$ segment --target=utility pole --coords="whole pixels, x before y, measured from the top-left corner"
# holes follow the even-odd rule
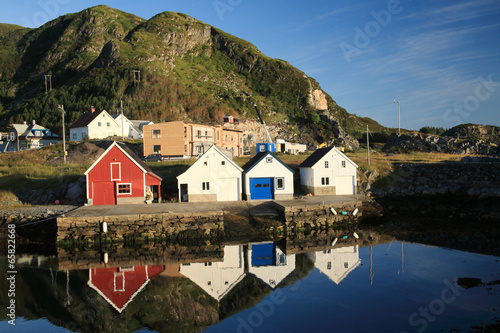
[[[124,118],[123,113],[123,102],[121,99],[120,103],[121,111],[121,121],[122,137],[122,141],[124,141],[124,121],[123,116]]]
[[[63,145],[63,158],[65,164],[66,162],[66,154],[65,137],[65,129],[64,112],[64,106],[62,105],[58,105],[58,108],[61,109],[62,115],[62,127]]]
[[[366,133],[367,137],[367,155],[368,165],[370,165],[370,154],[369,137],[369,129],[367,124],[367,135]]]
[[[395,101],[393,102],[398,104],[398,136],[402,135],[401,134],[400,129],[400,101],[398,100],[399,101],[393,100]]]
[[[45,89],[47,94],[48,90],[50,91],[52,90],[51,77],[53,75],[44,75],[45,79]],[[49,87],[48,89],[47,78],[49,82]]]

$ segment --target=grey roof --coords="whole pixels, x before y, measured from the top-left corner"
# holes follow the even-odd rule
[[[304,167],[311,167],[313,166],[327,154],[335,147],[331,146],[333,147],[322,148],[318,149],[311,155],[299,165],[299,168]]]

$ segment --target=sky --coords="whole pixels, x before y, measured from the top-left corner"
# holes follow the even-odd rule
[[[92,6],[102,4],[148,19],[164,11],[181,12],[250,42],[268,56],[285,60],[319,82],[321,86],[338,104],[349,112],[364,117],[369,117],[388,127],[397,128],[399,121],[401,128],[417,130],[424,126],[450,128],[461,123],[471,123],[500,126],[500,0],[314,0],[310,1],[288,0],[152,0],[132,1],[128,0],[110,1],[76,0],[19,0],[5,2],[0,13],[0,22],[35,28],[64,14],[77,12]]]

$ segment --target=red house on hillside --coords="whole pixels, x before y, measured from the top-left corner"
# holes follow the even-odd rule
[[[159,198],[162,178],[154,173],[136,154],[123,143],[114,142],[85,173],[87,186],[87,201],[89,205],[104,205],[137,204],[146,202],[146,197]]]
[[[164,271],[162,266],[138,266],[136,267],[104,268],[97,268],[89,269],[89,278],[88,285],[95,290],[112,306],[120,313],[121,313],[134,298],[138,294],[142,291],[145,286],[149,283],[150,279]]]

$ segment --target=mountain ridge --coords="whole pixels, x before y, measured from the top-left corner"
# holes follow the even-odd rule
[[[127,117],[161,121],[182,120],[202,122],[221,122],[223,115],[232,115],[242,119],[256,118],[254,104],[257,104],[266,122],[277,123],[289,127],[300,138],[304,134],[309,144],[326,141],[341,144],[362,132],[368,123],[373,131],[386,131],[385,127],[370,119],[351,115],[322,90],[318,82],[284,60],[270,58],[249,42],[181,13],[164,11],[148,20],[103,5],[88,8],[78,13],[64,15],[35,29],[0,24],[0,127],[13,122],[36,120],[40,124],[53,126],[55,130],[62,127],[57,105],[63,104],[68,113],[67,122],[72,122],[92,106],[114,113],[122,99]]]

